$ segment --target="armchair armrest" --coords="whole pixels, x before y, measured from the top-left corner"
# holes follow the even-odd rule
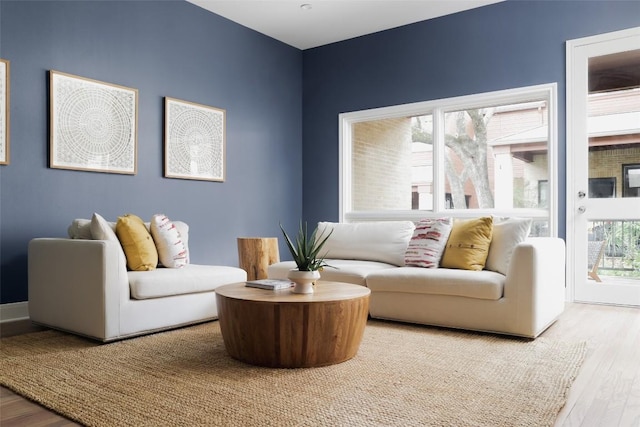
[[[515,248],[510,262],[505,283],[504,295],[505,299],[515,299],[514,326],[518,334],[531,337],[536,337],[548,327],[563,312],[565,304],[565,244],[563,239],[548,237],[530,238]]]
[[[123,298],[129,299],[129,289],[125,261],[117,242],[110,241],[54,238],[38,238],[30,241],[28,249],[28,284],[30,317],[32,321],[55,328],[61,329],[100,339],[118,334],[120,325],[120,305]]]

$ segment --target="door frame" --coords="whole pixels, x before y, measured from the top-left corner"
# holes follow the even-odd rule
[[[578,191],[588,191],[586,183],[578,182],[573,178],[578,167],[584,167],[588,162],[587,154],[577,151],[574,142],[578,133],[577,129],[586,129],[587,105],[574,102],[577,91],[588,92],[588,75],[585,80],[583,72],[588,74],[588,60],[581,63],[576,63],[584,56],[578,54],[578,49],[592,45],[596,51],[598,46],[618,40],[629,38],[640,38],[640,26],[629,29],[596,35],[567,41],[566,46],[566,152],[566,264],[566,299],[570,302],[575,301],[576,289],[576,242],[580,237],[576,236],[575,221],[581,201],[577,196]],[[586,58],[588,58],[611,53],[607,52],[600,54],[595,54]],[[580,87],[576,87],[579,83],[583,83]]]

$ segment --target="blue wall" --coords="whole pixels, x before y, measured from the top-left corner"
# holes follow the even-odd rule
[[[11,60],[11,163],[0,167],[0,303],[27,301],[27,244],[34,237],[66,236],[66,229],[73,218],[89,218],[96,211],[110,221],[129,211],[148,221],[157,212],[189,223],[192,261],[196,263],[238,265],[236,239],[240,236],[279,236],[279,221],[289,228],[296,227],[302,211],[302,143],[302,52],[183,1],[0,1],[0,58]],[[138,170],[136,176],[48,169],[48,73],[51,69],[139,89]],[[167,96],[227,109],[227,177],[224,183],[163,178],[163,96]]]
[[[558,97],[560,193],[560,236],[565,237],[565,61],[565,41],[633,27],[640,25],[640,1],[519,1],[512,0],[347,41],[304,51],[303,154],[304,188],[303,193],[303,215],[309,221],[338,220],[339,212],[338,114],[346,112],[554,82],[558,83]]]
[[[561,186],[561,233],[564,237],[565,69],[565,41],[640,25],[640,1],[510,1],[301,52],[183,1],[34,2],[0,0],[0,57],[11,60],[11,164],[0,168],[0,304],[27,300],[27,243],[34,236],[64,236],[72,218],[88,218],[95,211],[111,220],[128,211],[147,219],[159,212],[191,224],[190,242],[193,262],[237,265],[236,236],[279,236],[278,221],[292,230],[301,216],[310,222],[338,219],[338,113],[537,84],[558,82]],[[133,176],[48,169],[48,71],[52,69],[139,89],[138,174]],[[227,109],[227,180],[224,184],[162,178],[162,104],[164,95]],[[281,241],[281,257],[287,255]]]

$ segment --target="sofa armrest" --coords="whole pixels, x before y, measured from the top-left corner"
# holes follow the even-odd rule
[[[28,281],[30,318],[34,322],[100,339],[119,334],[120,312],[120,305],[123,299],[129,299],[129,291],[125,260],[117,242],[101,240],[91,240],[52,238],[38,238],[30,241],[28,251]]]
[[[515,332],[524,336],[535,337],[545,330],[563,312],[565,304],[565,244],[563,239],[548,237],[531,238],[515,247],[509,266],[505,283],[504,298],[508,300],[514,300],[514,322]]]

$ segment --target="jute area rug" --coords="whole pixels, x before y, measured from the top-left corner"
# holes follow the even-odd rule
[[[0,384],[79,423],[91,426],[496,426],[551,426],[565,402],[568,391],[585,356],[586,343],[565,343],[539,337],[536,341],[369,320],[358,355],[347,362],[327,367],[300,369],[273,369],[256,367],[231,359],[225,351],[218,321],[115,343],[101,345],[60,332],[48,331],[3,339],[0,343]]]

